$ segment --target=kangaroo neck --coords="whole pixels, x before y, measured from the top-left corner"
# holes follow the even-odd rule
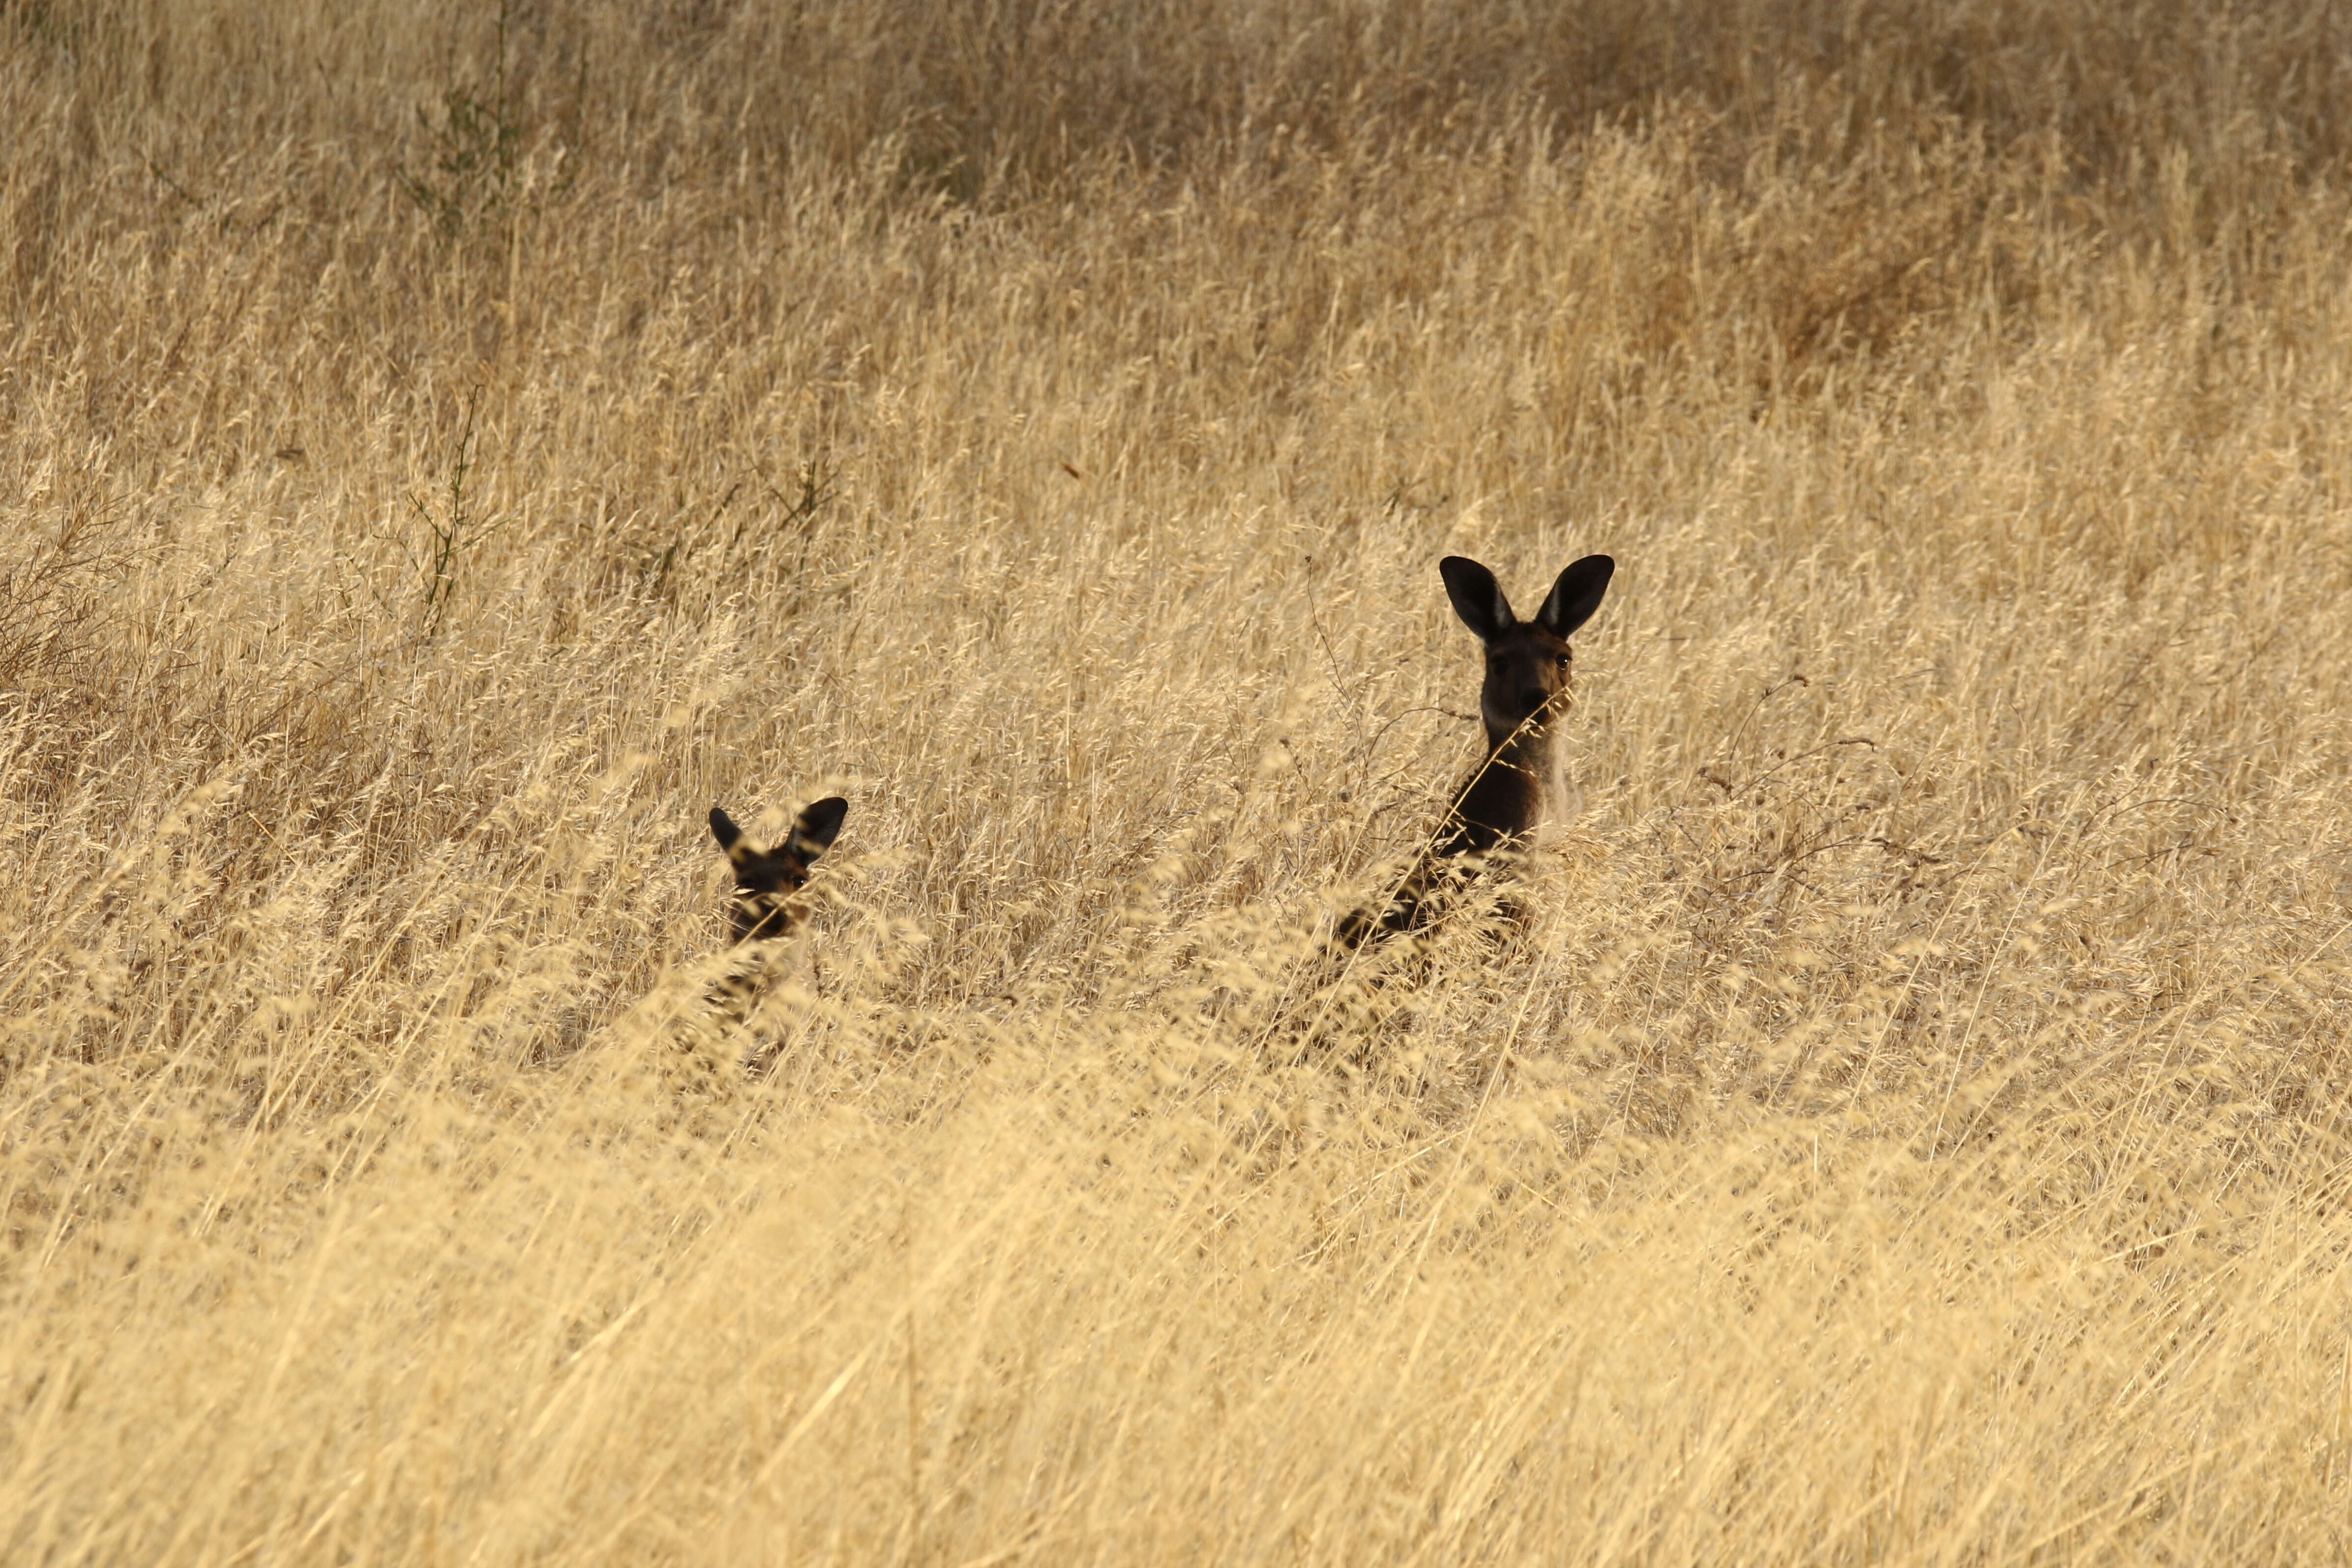
[[[1532,832],[1544,819],[1563,810],[1565,791],[1553,732],[1541,717],[1506,731],[1487,727],[1488,758],[1475,772],[1459,797],[1454,823],[1436,846],[1441,854],[1481,852]]]

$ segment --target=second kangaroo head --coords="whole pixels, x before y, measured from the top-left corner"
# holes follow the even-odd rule
[[[723,809],[714,806],[709,818],[713,834],[730,862],[737,884],[729,906],[733,940],[765,939],[786,936],[804,912],[793,896],[807,881],[813,865],[836,839],[848,802],[836,796],[813,802],[799,813],[782,843],[764,851],[754,849]]]
[[[1561,573],[1534,619],[1517,620],[1491,570],[1476,561],[1459,556],[1445,557],[1439,565],[1450,600],[1461,620],[1481,639],[1486,650],[1486,671],[1481,694],[1481,714],[1492,748],[1525,729],[1539,728],[1570,690],[1571,654],[1568,638],[1599,609],[1615,566],[1607,555],[1591,555],[1573,563]]]

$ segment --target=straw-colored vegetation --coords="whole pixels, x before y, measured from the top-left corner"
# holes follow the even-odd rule
[[[2352,1212],[2345,1199],[2352,987],[2352,15],[2334,5],[1617,3],[939,4],[5,4],[0,21],[0,1556],[11,1564],[2323,1562],[2352,1551]],[[1621,567],[1580,648],[1568,747],[1590,809],[1536,864],[1519,923],[1464,923],[1331,988],[1307,955],[1337,910],[1394,873],[1472,756],[1476,657],[1433,569],[1448,551],[1488,560],[1529,612],[1561,565],[1599,549]],[[776,967],[755,1042],[707,1016],[726,878],[704,812],[780,813],[836,789],[854,801],[810,931]]]

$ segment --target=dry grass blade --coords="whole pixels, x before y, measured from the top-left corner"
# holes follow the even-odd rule
[[[2344,1556],[2352,1454],[2345,1092],[2352,1079],[2352,649],[2350,13],[2305,5],[833,5],[179,6],[0,5],[0,1560],[50,1563],[2326,1562]],[[1524,593],[1592,552],[1619,563],[1551,729],[1586,809],[1427,937],[1318,969],[1335,915],[1393,887],[1479,752],[1475,654],[1436,581],[1440,557],[1473,556]],[[836,792],[851,803],[787,941],[732,953],[710,804],[785,813]]]

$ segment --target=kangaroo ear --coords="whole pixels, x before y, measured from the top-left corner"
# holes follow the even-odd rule
[[[709,821],[713,835],[721,850],[732,853],[741,840],[741,831],[721,808],[714,805],[709,813]]]
[[[1448,556],[1439,563],[1450,600],[1459,617],[1482,641],[1492,644],[1517,624],[1506,597],[1489,569],[1465,557]]]
[[[829,797],[812,803],[799,813],[788,840],[787,849],[801,859],[803,864],[813,862],[829,848],[837,835],[847,810],[847,800],[839,797]]]
[[[1578,560],[1561,573],[1537,618],[1537,623],[1558,637],[1567,638],[1591,618],[1601,602],[1613,573],[1614,560],[1610,556],[1595,554]]]

